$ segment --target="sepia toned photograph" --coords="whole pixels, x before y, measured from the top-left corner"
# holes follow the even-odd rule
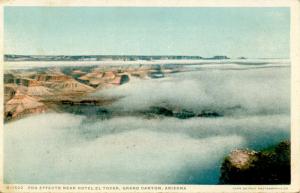
[[[291,7],[211,7],[73,6],[31,6],[3,6],[3,177],[3,184],[49,184],[76,185],[89,184],[93,185],[114,184],[131,185],[174,185],[174,191],[177,185],[290,185],[292,172],[291,161],[291,65]]]

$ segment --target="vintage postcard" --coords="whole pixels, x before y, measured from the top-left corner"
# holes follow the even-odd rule
[[[2,93],[1,162],[1,192],[204,192],[299,192],[300,175],[299,168],[300,150],[299,146],[300,90],[299,41],[300,43],[299,21],[300,2],[296,0],[286,1],[88,1],[16,1],[1,2],[1,83]]]

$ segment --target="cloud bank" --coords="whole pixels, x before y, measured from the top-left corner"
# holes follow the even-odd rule
[[[217,70],[194,72],[180,73],[172,75],[165,79],[153,79],[140,81],[134,80],[127,84],[111,89],[97,92],[94,96],[115,97],[124,97],[111,106],[119,111],[136,111],[149,109],[150,106],[158,106],[163,104],[175,108],[179,108],[198,112],[204,109],[210,109],[227,113],[228,114],[250,114],[254,115],[263,114],[270,114],[289,113],[290,98],[289,68],[275,68],[271,69],[234,70]]]
[[[196,112],[207,108],[224,112],[224,117],[212,118],[196,117],[184,120],[170,117],[151,119],[131,115],[114,117],[104,120],[69,114],[43,114],[22,119],[11,123],[5,124],[4,137],[5,148],[4,173],[6,183],[136,183],[150,184],[161,183],[167,184],[180,183],[217,184],[220,164],[225,155],[235,148],[248,147],[256,149],[263,148],[288,138],[290,134],[289,97],[289,68],[273,68],[275,69],[245,70],[238,71],[230,70],[222,71],[216,70],[173,74],[166,78],[154,80],[133,80],[128,84],[97,93],[93,96],[122,97],[108,108],[113,111],[137,112],[145,110],[152,106],[163,105],[170,107],[191,110]]]

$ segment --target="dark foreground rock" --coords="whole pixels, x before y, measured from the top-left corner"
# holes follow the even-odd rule
[[[275,146],[259,152],[248,150],[236,150],[231,152],[229,156],[224,159],[221,169],[220,184],[290,184],[290,146],[290,142],[284,141]]]

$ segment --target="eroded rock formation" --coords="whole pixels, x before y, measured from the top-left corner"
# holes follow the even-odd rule
[[[67,100],[69,105],[76,104],[93,104],[98,105],[102,103],[108,103],[115,99],[110,100],[91,98],[90,94],[99,90],[105,89],[121,85],[129,82],[132,77],[144,79],[149,76],[149,72],[156,72],[158,67],[140,66],[128,66],[116,67],[112,66],[108,67],[75,66],[75,67],[60,67],[39,68],[19,70],[9,70],[5,72],[4,77],[4,120],[7,121],[20,118],[28,114],[45,112],[49,110],[62,110],[59,106]]]

